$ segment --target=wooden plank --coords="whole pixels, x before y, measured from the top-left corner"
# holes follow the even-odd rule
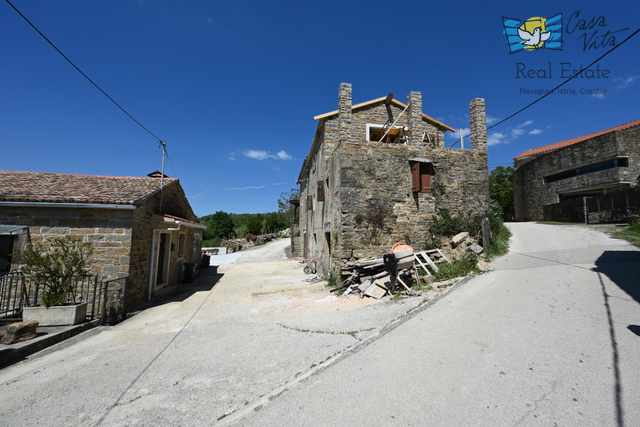
[[[365,295],[378,299],[382,298],[387,292],[386,290],[374,284],[373,284],[364,292],[364,296]]]
[[[420,255],[422,255],[427,263],[434,269],[434,272],[438,272],[439,270],[435,263],[430,258],[425,251],[421,252]]]
[[[418,254],[414,254],[414,259],[418,262],[421,267],[427,274],[428,275],[432,275],[428,268],[425,266],[419,258]]]
[[[398,275],[397,280],[408,290],[410,294],[414,295],[415,294],[413,290],[409,288],[399,276]]]
[[[446,257],[440,249],[437,249],[438,253],[443,257],[441,258],[445,258],[443,259],[450,264],[452,264],[450,260]]]

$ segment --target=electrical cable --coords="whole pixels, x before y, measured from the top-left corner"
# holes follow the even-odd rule
[[[487,131],[501,124],[517,115],[553,93],[558,89],[572,80],[598,62],[610,53],[622,45],[637,34],[640,30],[640,28],[633,33],[621,42],[616,45],[599,57],[586,67],[581,69],[569,78],[557,86],[546,93],[542,96],[516,112],[492,125],[486,129]],[[461,142],[460,138],[459,140],[447,148],[450,148]],[[466,135],[462,137],[465,138],[470,135]]]
[[[71,65],[95,87],[111,101],[115,105],[139,126],[159,141],[162,141],[157,136],[139,122],[112,98],[101,88],[82,71],[63,53],[24,15],[8,0],[5,1],[37,32]],[[166,152],[166,146],[165,149]]]
[[[257,189],[261,189],[267,187],[293,183],[300,183],[308,180],[306,178],[301,180],[297,180],[270,184],[266,184],[259,186],[251,186],[236,188],[209,189],[201,192],[200,194],[190,197],[186,197],[189,199],[193,199],[199,197],[208,192],[217,191],[235,191],[242,190]]]

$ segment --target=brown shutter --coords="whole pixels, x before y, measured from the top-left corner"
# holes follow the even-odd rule
[[[312,211],[313,209],[313,200],[312,196],[307,196],[307,209],[308,211]]]
[[[317,201],[323,201],[325,200],[324,181],[318,181],[317,184]]]
[[[420,163],[417,162],[412,164],[411,168],[412,184],[412,192],[420,192],[421,187],[420,184]]]
[[[421,192],[426,193],[431,193],[431,164],[421,163]]]

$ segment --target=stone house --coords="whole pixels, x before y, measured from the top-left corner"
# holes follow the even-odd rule
[[[513,177],[515,211],[516,221],[535,221],[545,219],[544,207],[574,199],[601,194],[609,191],[637,186],[640,175],[640,119],[619,126],[526,151],[514,158],[515,171]]]
[[[352,87],[344,82],[339,89],[338,110],[314,117],[318,124],[309,154],[305,159],[298,178],[300,189],[300,234],[303,257],[318,259],[318,272],[325,275],[338,270],[345,261],[388,253],[394,243],[401,241],[420,249],[429,238],[426,231],[427,221],[444,208],[453,213],[479,213],[489,209],[489,198],[486,125],[484,99],[475,99],[470,103],[471,123],[471,148],[445,148],[444,133],[454,129],[422,112],[422,96],[420,92],[410,92],[405,104],[393,98],[393,94],[352,106]]]
[[[30,243],[45,243],[55,237],[67,235],[92,243],[95,247],[93,273],[99,275],[103,281],[124,277],[128,278],[117,282],[124,288],[118,290],[121,307],[115,308],[128,310],[183,280],[184,263],[200,263],[202,234],[206,226],[199,224],[177,179],[166,177],[134,177],[96,176],[0,170],[0,274],[19,269],[18,260],[10,254]]]

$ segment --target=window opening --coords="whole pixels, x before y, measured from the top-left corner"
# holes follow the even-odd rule
[[[412,185],[412,192],[431,193],[432,191],[431,183],[432,179],[432,175],[434,175],[434,169],[432,163],[420,162],[416,162],[411,165]]]

